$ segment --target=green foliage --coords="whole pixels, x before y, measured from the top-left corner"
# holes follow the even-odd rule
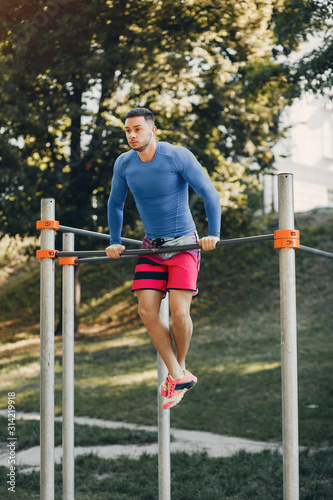
[[[329,36],[327,36],[320,42],[320,48],[313,50],[310,54],[305,56],[301,61],[293,78],[296,83],[300,82],[301,90],[308,90],[322,95],[327,98],[333,99],[332,86],[333,88],[333,33]]]
[[[305,91],[310,91],[321,94],[332,100],[333,74],[333,28],[332,24],[333,6],[330,0],[285,0],[278,4],[274,18],[275,33],[277,40],[276,53],[281,51],[284,55],[289,56],[313,36],[316,44],[303,56],[295,63],[286,62],[286,74],[290,84],[287,95],[291,98],[299,97]]]
[[[275,31],[277,38],[277,44],[282,46],[283,50],[286,55],[290,55],[293,51],[297,51],[299,47],[299,42],[305,41],[313,34],[330,25],[329,20],[332,14],[332,5],[330,0],[284,0],[277,3],[275,14]]]
[[[287,101],[282,97],[288,85],[278,64],[271,63],[274,38],[271,22],[277,0],[239,2],[235,0],[186,2],[154,0],[134,2],[120,0],[80,2],[76,0],[63,0],[43,3],[37,0],[0,7],[0,70],[3,77],[0,83],[1,176],[0,187],[0,220],[5,231],[10,234],[30,234],[34,232],[34,222],[39,216],[39,198],[54,197],[57,201],[57,217],[63,224],[94,229],[106,227],[106,206],[113,164],[116,157],[127,149],[123,134],[122,119],[128,108],[139,105],[149,106],[155,113],[160,131],[159,137],[190,148],[228,195],[220,197],[224,206],[245,206],[249,194],[258,190],[250,170],[264,170],[271,167],[274,159],[270,150],[279,137],[278,116]],[[135,226],[137,215],[133,200],[130,196],[125,211],[125,225]]]

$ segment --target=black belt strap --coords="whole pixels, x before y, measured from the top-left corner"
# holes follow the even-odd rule
[[[157,248],[161,247],[167,241],[173,240],[179,238],[179,236],[175,237],[166,239],[162,238],[157,238],[153,240],[150,240],[153,245]]]

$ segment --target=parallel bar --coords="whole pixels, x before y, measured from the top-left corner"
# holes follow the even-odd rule
[[[283,442],[283,500],[299,500],[299,453],[298,430],[298,392],[297,369],[297,333],[296,310],[296,294],[295,249],[291,248],[281,248],[279,251],[280,273],[281,333],[281,361],[282,383],[282,420]],[[279,229],[294,229],[293,176],[287,173],[278,175],[279,187]]]
[[[63,350],[63,373],[62,416],[63,414],[62,427],[63,461],[63,500],[74,500],[74,395],[74,316],[75,307],[74,298],[74,265],[69,264],[63,266],[62,272],[63,278],[62,288],[63,292],[62,314],[63,324],[62,328]],[[74,233],[63,233],[63,250],[74,251]]]
[[[194,249],[199,249],[201,248],[199,244],[190,244],[192,245],[173,246],[163,247],[148,249],[139,249],[125,250],[121,256],[138,255],[146,255],[160,253],[167,253],[171,251],[180,251]],[[274,240],[274,234],[268,234],[266,235],[261,235],[246,237],[232,239],[222,240],[217,242],[217,246],[223,246],[236,245],[261,241],[265,241]],[[57,252],[57,257],[68,257],[72,256],[85,257],[105,257],[105,250],[97,250],[95,251],[89,251],[67,252]]]
[[[56,256],[59,257],[70,257],[77,256],[78,258],[85,257],[106,257],[106,253],[105,250],[86,250],[81,251],[76,251],[72,252],[62,251],[57,252]],[[139,249],[135,249],[131,250],[126,250],[122,253],[122,257],[125,256],[136,256],[139,254],[143,254],[141,253],[146,251],[145,250]],[[149,253],[155,253],[150,251],[150,249],[147,249],[146,252]],[[114,260],[119,260],[117,259],[111,259]]]
[[[171,472],[170,449],[170,409],[162,410],[163,398],[159,391],[160,384],[164,381],[167,375],[167,368],[159,354],[157,354],[158,380],[157,388],[158,392],[157,402],[158,404],[158,470],[159,500],[170,500],[171,496]],[[160,311],[163,322],[169,327],[169,293],[161,302]]]
[[[76,265],[77,264],[90,263],[98,263],[116,261],[120,259],[113,259],[106,256],[104,257],[94,257],[80,258],[75,260]],[[126,259],[133,259],[137,258],[137,257],[136,253],[132,255],[126,255],[121,257],[121,260]]]
[[[300,250],[310,253],[320,256],[328,258],[333,259],[333,253],[328,252],[301,245],[300,246]]]
[[[55,264],[53,258],[42,258],[40,261],[40,269],[41,273],[40,284],[40,498],[44,500],[54,500],[54,344],[55,290]],[[41,220],[55,220],[55,199],[41,199]],[[41,249],[53,250],[55,247],[55,229],[41,229]]]
[[[64,232],[73,233],[78,235],[87,236],[93,237],[97,239],[101,239],[110,241],[110,235],[104,233],[100,233],[92,231],[69,227],[70,226],[59,225],[59,230],[60,232]],[[140,245],[143,243],[139,240],[127,238],[121,238],[122,242],[130,244]]]

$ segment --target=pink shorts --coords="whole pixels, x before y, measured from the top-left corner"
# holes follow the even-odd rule
[[[168,290],[172,289],[187,290],[192,291],[194,296],[198,294],[197,281],[200,264],[200,261],[192,254],[183,251],[178,253],[170,259],[163,260],[156,255],[151,255],[139,256],[136,265],[132,291],[147,289],[157,290],[162,292],[164,297]]]

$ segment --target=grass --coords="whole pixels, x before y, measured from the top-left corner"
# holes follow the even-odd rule
[[[200,295],[193,301],[192,312],[195,328],[187,363],[199,379],[198,385],[171,414],[171,426],[176,427],[209,431],[221,434],[268,441],[281,441],[281,369],[278,252],[274,252],[271,241],[256,244],[222,248],[203,256],[199,281]],[[82,303],[79,333],[75,336],[75,415],[152,425],[157,424],[156,393],[156,353],[137,315],[135,298],[130,291],[134,261],[79,267],[82,286]],[[300,445],[317,448],[331,447],[333,439],[332,421],[333,417],[332,331],[333,319],[332,261],[297,251],[297,300],[299,411]],[[0,288],[1,311],[0,316],[0,408],[6,408],[8,391],[16,391],[17,411],[39,411],[39,277],[38,266],[33,259],[24,273],[11,269],[7,283]],[[203,455],[192,458],[197,470],[189,469],[192,459],[178,455],[173,458],[173,498],[191,500],[196,498],[271,499],[282,497],[281,456],[260,454],[255,456],[242,454],[232,459],[209,459]],[[95,498],[92,484],[98,484],[97,499],[110,499],[107,492],[112,483],[115,498],[138,498],[133,489],[140,470],[147,471],[143,499],[156,498],[156,458],[144,457],[137,461],[101,461],[96,458],[82,457],[77,463],[77,496],[78,500]],[[301,454],[301,499],[331,499],[327,492],[332,488],[327,467],[333,465],[331,448],[314,454]],[[301,230],[301,244],[333,252],[333,212],[313,212],[297,216],[296,227]],[[57,416],[61,414],[62,358],[61,337],[55,337],[55,404]],[[258,227],[249,230],[248,234],[271,233],[278,227],[275,218],[258,221]],[[34,474],[25,477],[24,484],[31,485],[22,492],[22,500],[33,497],[26,492],[40,491]],[[60,274],[57,270],[57,303],[59,312]],[[92,471],[85,474],[86,481],[79,480],[88,463]],[[60,488],[60,468],[56,488]],[[23,427],[19,434],[26,436],[27,432]]]
[[[281,455],[266,451],[256,454],[248,454],[241,452],[229,458],[211,458],[202,453],[189,456],[183,453],[172,454],[171,498],[179,500],[215,500],[221,498],[228,500],[280,500],[283,496]],[[91,500],[95,498],[99,500],[154,500],[158,497],[158,468],[157,457],[143,455],[138,461],[124,457],[114,460],[102,459],[92,455],[84,455],[75,460],[75,499],[80,500]],[[320,451],[313,454],[306,452],[300,453],[300,500],[330,500],[332,496],[331,473],[333,465],[333,451]],[[34,472],[24,475],[24,488],[20,487],[19,481],[23,481],[23,476],[16,482],[20,500],[28,500],[39,497],[39,474]],[[6,489],[6,468],[0,467],[0,497],[5,500],[13,497]],[[62,499],[62,472],[60,464],[56,467],[55,500]]]
[[[157,442],[157,432],[152,432],[144,430],[140,430],[123,428],[110,429],[94,425],[74,424],[75,446],[116,445],[146,444]],[[16,450],[21,451],[35,446],[39,446],[40,442],[40,424],[39,420],[31,420],[17,419],[15,423],[15,432],[18,437],[16,445]],[[55,421],[55,446],[62,446],[62,423]],[[7,418],[0,416],[1,441],[5,442],[7,438],[6,432],[7,428]]]
[[[172,412],[172,426],[262,440],[281,441],[281,390],[278,253],[273,251],[271,241],[256,244],[222,248],[203,256],[199,285],[200,293],[192,308],[195,328],[187,365],[199,376],[198,389],[186,397],[186,402]],[[134,263],[124,262],[105,266],[81,266],[82,296],[82,311],[80,331],[75,340],[75,415],[155,425],[157,420],[156,401],[156,358],[155,351],[137,315],[135,297],[130,293],[131,279]],[[304,447],[332,443],[332,376],[331,369],[333,312],[331,306],[333,295],[330,277],[333,261],[298,252],[297,261],[299,411],[300,442]],[[39,411],[39,337],[35,330],[38,318],[38,269],[33,269],[29,274],[0,290],[5,307],[2,338],[7,340],[1,347],[1,375],[0,407],[6,407],[7,391],[16,391],[19,411]],[[332,221],[318,226],[308,219],[298,221],[304,244],[329,250],[332,246]],[[62,360],[61,337],[55,337],[55,398],[56,414],[61,414]],[[267,222],[263,232],[272,233],[276,224],[275,220]],[[29,291],[28,297],[21,293],[22,286]],[[22,296],[27,303],[21,305]],[[6,309],[10,303],[12,313]]]

